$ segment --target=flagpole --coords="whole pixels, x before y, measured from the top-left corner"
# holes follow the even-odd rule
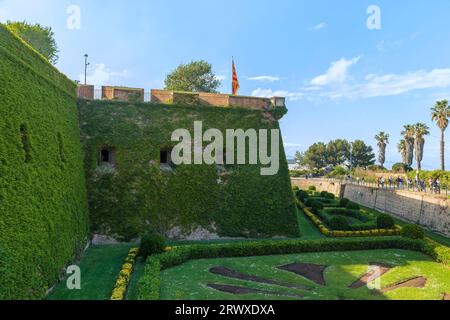
[[[233,72],[234,68],[234,56],[232,56],[232,75],[231,79],[232,81],[231,88],[232,94],[234,94],[233,90],[234,84],[234,78],[233,80],[234,70]]]

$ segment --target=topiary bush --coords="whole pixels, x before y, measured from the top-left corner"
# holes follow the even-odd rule
[[[324,209],[324,206],[321,202],[317,201],[313,201],[311,205],[312,210],[314,213],[318,213],[319,211]]]
[[[352,210],[360,210],[360,206],[357,204],[353,202],[349,202],[346,207],[347,209]]]
[[[335,198],[334,194],[330,193],[326,191],[322,191],[320,194],[320,197],[331,200],[334,200]]]
[[[329,227],[334,230],[344,230],[342,231],[348,230],[349,226],[348,220],[343,216],[335,216],[331,218],[328,223]]]
[[[420,240],[424,238],[424,229],[421,227],[417,225],[413,224],[409,224],[402,227],[401,234],[401,236],[407,238],[416,240]]]
[[[303,202],[308,199],[308,195],[309,196],[307,192],[303,190],[298,190],[296,193],[296,197],[301,201]]]
[[[407,165],[408,164],[401,163],[397,163],[392,166],[392,171],[400,173],[406,173],[412,171],[413,169],[412,167]]]
[[[311,208],[313,203],[313,202],[317,201],[313,198],[306,198],[305,201],[306,199],[305,203],[306,207],[307,207]]]
[[[346,198],[342,198],[341,200],[340,198],[339,205],[339,206],[344,208],[347,207],[347,206],[350,202],[350,200]]]
[[[395,226],[395,222],[393,218],[390,215],[386,214],[382,214],[378,216],[376,222],[377,220],[377,225],[378,229],[390,229],[394,227]]]
[[[142,237],[140,245],[140,249],[139,251],[145,260],[148,256],[161,253],[165,251],[164,250],[165,238],[162,236],[158,234],[151,232],[149,232]]]

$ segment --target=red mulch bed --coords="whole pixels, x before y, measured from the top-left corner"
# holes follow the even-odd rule
[[[311,288],[304,286],[280,281],[272,280],[256,276],[241,273],[231,269],[221,266],[219,267],[214,267],[209,270],[211,273],[229,278],[231,278],[259,283],[272,285],[276,285],[285,287],[303,290],[311,290]]]
[[[422,277],[417,277],[403,281],[400,282],[396,284],[383,289],[380,291],[383,293],[395,290],[401,288],[424,288],[426,284],[427,280],[426,278]]]

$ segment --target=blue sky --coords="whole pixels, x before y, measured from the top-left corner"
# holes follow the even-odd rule
[[[243,95],[269,96],[274,94],[288,96],[289,113],[281,122],[287,153],[291,155],[315,142],[339,138],[364,140],[375,148],[374,135],[380,131],[386,131],[392,136],[387,151],[387,166],[401,160],[396,147],[403,124],[425,121],[432,129],[425,146],[424,169],[436,169],[439,165],[439,131],[430,118],[430,109],[437,99],[450,99],[450,2],[446,0],[422,1],[365,1],[233,0],[222,1],[194,0],[128,0],[93,1],[89,0],[0,0],[0,21],[13,20],[25,20],[53,26],[60,51],[59,69],[73,79],[79,79],[83,71],[83,55],[87,52],[90,56],[89,81],[97,85],[106,84],[143,87],[147,90],[162,87],[165,75],[181,63],[196,59],[204,59],[212,63],[216,73],[224,80],[221,92],[231,92],[231,56],[235,57]],[[381,30],[369,30],[366,26],[368,5],[377,5],[381,11]],[[72,4],[80,9],[80,29],[67,28],[68,10]],[[450,137],[448,133],[447,164],[450,168]]]

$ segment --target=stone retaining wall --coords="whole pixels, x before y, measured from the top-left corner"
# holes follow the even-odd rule
[[[345,197],[358,204],[384,212],[389,213],[404,220],[421,225],[431,230],[450,236],[450,199],[444,196],[429,195],[405,191],[382,190],[377,188],[340,183],[321,180],[292,179],[292,184],[298,186],[303,189],[306,189],[310,186],[316,186],[317,190],[330,192],[338,196]]]

